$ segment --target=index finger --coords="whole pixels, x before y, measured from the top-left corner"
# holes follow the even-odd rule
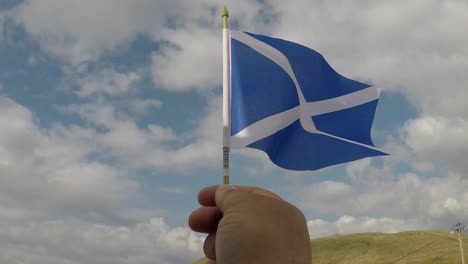
[[[201,206],[215,206],[215,192],[219,185],[214,185],[212,186],[206,187],[199,192],[198,196],[198,200]]]

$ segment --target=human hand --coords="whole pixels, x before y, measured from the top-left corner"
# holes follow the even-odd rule
[[[270,264],[311,264],[311,256],[310,241],[306,222],[304,216],[300,210],[288,203],[272,192],[254,187],[221,185],[219,186],[211,186],[201,190],[198,196],[198,200],[202,207],[192,212],[189,218],[189,226],[195,231],[209,234],[204,242],[204,252],[209,260],[206,264],[237,264],[241,263]]]

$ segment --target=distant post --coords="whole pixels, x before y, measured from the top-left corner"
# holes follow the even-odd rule
[[[464,257],[463,247],[462,242],[462,237],[461,235],[463,231],[467,226],[466,225],[461,223],[458,223],[454,225],[451,230],[454,231],[456,231],[458,234],[458,238],[460,251],[462,264],[465,264]]]
[[[463,248],[461,236],[461,232],[458,232],[458,236],[459,242],[460,252],[461,256],[462,264],[465,264],[464,257]]]

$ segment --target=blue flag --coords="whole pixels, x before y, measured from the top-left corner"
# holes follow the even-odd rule
[[[267,153],[272,162],[281,167],[293,170],[314,170],[337,164],[372,156],[387,155],[386,153],[376,148],[372,142],[370,133],[380,93],[379,89],[366,84],[343,77],[330,67],[323,57],[316,51],[295,43],[265,36],[235,31],[230,31],[231,89],[231,128],[230,146],[232,150],[247,147],[261,150]]]

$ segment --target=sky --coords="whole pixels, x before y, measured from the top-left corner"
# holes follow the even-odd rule
[[[48,264],[188,263],[202,256],[203,235],[193,233],[187,226],[188,214],[198,207],[196,197],[200,188],[222,182],[221,145],[221,81],[222,75],[221,10],[224,3],[229,7],[231,28],[281,38],[303,44],[320,52],[339,74],[383,88],[372,132],[375,144],[393,155],[369,158],[312,172],[295,172],[277,168],[261,151],[246,149],[232,152],[231,178],[232,184],[253,185],[272,190],[305,212],[311,238],[359,232],[397,232],[405,230],[448,229],[457,222],[468,222],[468,91],[468,15],[468,3],[463,0],[366,0],[358,1],[336,0],[318,1],[242,0],[221,2],[213,0],[75,0],[1,0],[0,5],[0,263]]]

